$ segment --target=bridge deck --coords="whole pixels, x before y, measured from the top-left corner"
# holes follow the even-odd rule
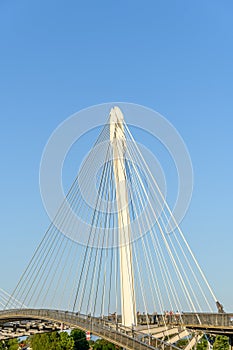
[[[85,331],[90,331],[94,334],[107,340],[110,342],[122,347],[130,350],[134,349],[139,350],[143,350],[154,349],[162,346],[167,349],[179,349],[168,343],[166,343],[159,339],[153,339],[144,334],[139,338],[139,332],[135,332],[135,330],[115,324],[111,322],[101,318],[89,317],[85,315],[65,311],[51,310],[25,309],[9,310],[0,311],[0,326],[7,322],[15,322],[21,320],[39,320],[65,324],[72,328],[78,328]]]
[[[185,329],[189,330],[200,331],[213,334],[225,334],[229,336],[233,336],[233,314],[206,314],[202,313],[190,314],[183,314],[178,317],[172,314],[165,322],[164,315],[156,315],[156,319],[152,315],[148,315],[140,319],[141,324],[136,327],[130,328],[124,327],[113,319],[92,317],[78,313],[68,312],[68,311],[28,309],[18,309],[14,310],[8,310],[0,311],[0,328],[9,327],[9,323],[15,323],[15,336],[17,336],[17,322],[24,322],[26,334],[33,334],[38,327],[38,332],[43,331],[38,324],[36,326],[35,321],[45,322],[44,331],[48,331],[54,329],[61,329],[65,325],[70,328],[78,328],[86,331],[90,331],[94,334],[120,346],[127,349],[145,350],[149,348],[153,349],[156,348],[177,349],[172,342],[165,342],[158,338],[169,335],[175,336],[178,332],[184,332]],[[150,325],[145,326],[145,322],[149,320]]]

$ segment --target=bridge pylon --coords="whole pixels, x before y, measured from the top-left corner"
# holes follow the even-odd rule
[[[135,300],[134,279],[133,264],[132,255],[131,234],[130,220],[127,187],[127,177],[125,165],[125,152],[127,146],[123,122],[124,118],[122,112],[118,107],[111,108],[110,117],[110,139],[113,151],[113,166],[115,181],[117,206],[118,212],[118,229],[119,239],[120,269],[121,295],[122,325],[129,327],[137,323]]]

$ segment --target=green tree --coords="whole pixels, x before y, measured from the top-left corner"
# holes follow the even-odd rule
[[[19,346],[18,339],[10,339],[8,342],[8,350],[18,350]]]
[[[64,350],[73,350],[74,348],[74,339],[66,332],[61,332],[60,335],[60,341],[61,349]]]
[[[74,342],[74,345],[73,350],[88,350],[89,348],[89,344],[87,340],[86,339],[86,333],[84,331],[76,329],[75,329],[71,331],[70,335]]]
[[[4,343],[6,342],[2,341],[0,343],[0,350],[5,350],[6,348],[5,344]]]
[[[229,341],[228,337],[224,336],[222,336],[218,335],[218,337],[217,335],[213,346],[213,350],[229,350]]]
[[[207,350],[208,346],[208,342],[205,336],[203,336],[197,344],[196,346],[196,350]]]
[[[5,342],[3,349],[14,350],[18,350],[19,346],[19,344],[18,339],[14,338],[15,339],[10,339],[6,341]]]
[[[177,341],[175,345],[179,348],[183,349],[184,348],[187,346],[189,341],[187,340],[189,339],[181,339]]]
[[[115,345],[103,339],[98,339],[93,346],[93,349],[96,350],[114,350],[116,349]]]
[[[73,340],[69,335],[68,333],[64,332],[58,333],[57,331],[55,332],[48,333],[42,334],[37,334],[31,337],[30,339],[33,350],[45,350],[43,349],[50,350],[73,350],[74,345],[74,341]]]
[[[18,339],[12,339],[8,340],[2,341],[0,343],[0,350],[18,350],[19,346],[19,344]]]
[[[60,350],[62,349],[60,343],[60,336],[58,332],[50,332],[52,333],[36,334],[30,338],[31,342],[31,347],[32,345],[33,350],[45,350],[43,349],[50,350]]]
[[[48,334],[46,333],[44,334],[36,334],[31,337],[30,338],[31,348],[32,346],[33,350],[40,350],[47,349],[49,350],[49,342]]]
[[[56,331],[57,332],[48,333],[49,343],[49,348],[48,346],[47,350],[59,350],[63,349],[61,347],[60,338],[60,334]]]
[[[66,332],[55,332],[40,334],[36,334],[30,337],[30,343],[33,350],[77,350],[75,349],[84,350],[89,350],[89,345],[86,340],[86,336],[85,332],[78,330],[72,330],[70,335]]]

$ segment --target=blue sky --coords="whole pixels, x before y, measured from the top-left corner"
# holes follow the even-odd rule
[[[165,0],[131,1],[54,1],[12,1],[0,0],[0,111],[1,125],[0,134],[1,180],[0,184],[1,234],[1,247],[0,262],[2,269],[0,287],[11,291],[46,229],[49,221],[41,200],[39,186],[39,167],[43,149],[51,133],[67,117],[83,108],[96,104],[112,101],[122,101],[142,104],[159,112],[173,124],[182,136],[189,150],[193,163],[195,180],[193,197],[189,211],[181,225],[216,294],[229,311],[233,311],[232,289],[233,239],[232,219],[233,175],[232,157],[233,141],[232,135],[233,125],[233,6],[232,1],[169,1]]]

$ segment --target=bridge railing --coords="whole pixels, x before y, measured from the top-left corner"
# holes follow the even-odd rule
[[[182,314],[162,315],[156,315],[156,317],[152,315],[142,315],[138,317],[138,324],[170,324],[184,325],[191,324],[197,325],[200,324],[216,326],[233,327],[233,313],[187,313],[180,313]],[[89,315],[85,315],[78,312],[77,313],[66,311],[43,309],[14,309],[10,310],[0,310],[0,318],[6,315],[13,317],[14,313],[18,317],[24,317],[26,318],[30,316],[34,317],[46,318],[47,320],[52,316],[58,319],[64,319],[88,323],[94,322],[103,325],[101,326],[112,327],[115,323],[116,330],[127,333],[132,333],[132,328],[128,328],[121,325],[119,321],[119,317],[115,318],[113,317],[94,317]]]
[[[153,338],[153,336],[149,334],[145,334],[135,330],[135,329],[126,327],[110,321],[105,318],[89,317],[91,316],[65,311],[38,309],[21,309],[17,310],[10,310],[0,311],[0,320],[5,318],[6,319],[16,320],[21,319],[27,320],[38,319],[47,321],[64,323],[72,327],[76,327],[84,330],[88,330],[95,334],[123,347],[129,349],[144,350],[153,349],[160,347],[170,350],[178,349],[173,345],[165,342],[159,339]]]
[[[190,314],[186,313],[181,315],[182,322],[187,325],[198,325],[198,324],[217,327],[223,326],[221,327],[233,327],[233,314],[221,313],[215,313],[217,314],[209,313],[199,313],[195,314],[191,313]]]
[[[152,315],[143,315],[139,316],[138,320],[138,324],[147,324],[151,325],[155,324],[162,325],[168,324],[179,325],[204,325],[218,327],[222,326],[225,327],[233,327],[233,313],[175,313],[169,314],[159,315],[154,316]]]
[[[16,309],[12,310],[8,310],[0,311],[0,323],[17,321],[21,319],[25,321],[36,320],[41,320],[42,322],[59,324],[64,323],[70,327],[83,329],[84,331],[88,330],[95,334],[123,347],[129,349],[145,350],[149,348],[153,349],[158,348],[174,349],[176,347],[150,335],[150,327],[148,327],[148,333],[142,332],[135,327],[126,327],[118,323],[117,317],[115,320],[109,320],[108,317],[99,318],[72,312],[55,310],[39,309]],[[152,324],[156,321],[158,325],[166,324],[179,325],[197,329],[200,328],[226,328],[233,330],[233,314],[188,313],[183,313],[179,315],[169,315],[168,319],[165,319],[164,315],[156,315],[156,319],[150,315]],[[148,321],[148,315],[146,315],[145,321]],[[141,325],[144,321],[143,319]]]

